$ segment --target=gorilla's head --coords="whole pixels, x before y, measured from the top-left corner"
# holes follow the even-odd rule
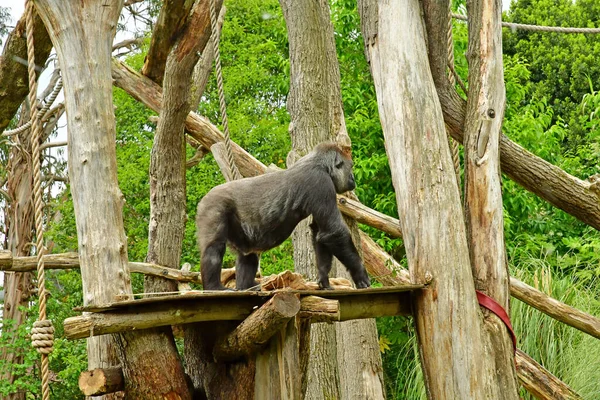
[[[353,163],[351,159],[337,144],[329,142],[318,144],[313,151],[316,158],[325,166],[331,177],[335,187],[336,193],[341,194],[353,190],[356,186],[354,176],[352,171]]]

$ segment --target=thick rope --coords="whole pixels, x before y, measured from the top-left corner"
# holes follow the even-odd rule
[[[41,122],[38,118],[37,99],[37,84],[35,70],[34,39],[33,34],[33,23],[34,5],[32,0],[26,0],[26,23],[29,89],[29,100],[31,109],[33,168],[34,174],[33,185],[36,240],[37,270],[39,305],[39,319],[34,325],[32,340],[32,344],[41,354],[42,390],[42,400],[49,400],[49,363],[48,354],[52,351],[53,339],[53,331],[52,322],[46,319],[46,299],[44,265],[43,212],[41,178],[41,152],[40,148]]]
[[[600,28],[586,28],[564,27],[560,27],[544,26],[525,24],[516,23],[502,22],[502,26],[510,28],[513,30],[520,29],[525,30],[546,32],[569,33],[600,34]],[[467,21],[468,17],[464,15],[452,13],[452,17],[460,20]]]
[[[454,51],[452,29],[452,1],[448,1],[448,10],[447,43],[447,62],[449,66],[454,66]],[[458,142],[448,135],[448,139],[452,156],[457,183],[460,191],[461,184],[460,171],[461,171],[459,151],[459,147]],[[450,68],[448,70],[448,77],[450,84],[454,87],[456,83],[454,76]]]
[[[215,0],[210,0],[210,14],[214,52],[215,62],[215,66],[220,106],[220,111],[223,125],[228,162],[232,177],[235,180],[242,178],[242,177],[235,163],[233,156],[232,144],[229,130],[224,93],[220,56],[218,34],[218,24],[216,10]]]
[[[50,108],[53,103],[56,99],[59,93],[62,88],[62,78],[59,78],[52,92],[43,107],[39,112],[38,117],[42,122],[50,115]],[[30,128],[32,124],[32,120],[29,120],[28,122],[20,127],[2,133],[2,136],[12,136],[20,133]]]

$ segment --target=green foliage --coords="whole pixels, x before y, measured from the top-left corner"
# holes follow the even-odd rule
[[[514,32],[504,28],[503,46],[505,54],[523,56],[531,65],[533,89],[534,95],[538,98],[546,97],[555,108],[572,126],[577,134],[579,128],[570,115],[580,102],[589,89],[588,76],[596,83],[600,77],[600,66],[597,61],[600,57],[600,36],[593,35],[553,33],[518,30]],[[548,26],[597,27],[600,20],[600,4],[594,0],[518,0],[512,2],[510,10],[504,19],[513,22]]]

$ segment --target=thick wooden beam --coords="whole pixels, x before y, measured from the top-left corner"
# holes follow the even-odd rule
[[[568,386],[557,378],[525,353],[517,349],[516,362],[519,380],[526,390],[539,399],[546,400],[581,400],[582,398]]]
[[[184,295],[160,297],[110,303],[104,306],[91,306],[79,308],[80,311],[92,311],[81,316],[67,318],[64,322],[65,337],[69,339],[78,339],[93,336],[154,327],[208,321],[242,321],[270,298],[274,293],[258,292],[189,292]],[[424,285],[404,285],[399,287],[323,291],[323,290],[288,291],[301,296],[316,296],[339,301],[340,311],[340,321],[398,315],[412,315],[410,291],[420,289]],[[303,316],[307,318],[313,318],[306,309]],[[318,318],[322,315],[318,314],[314,317]]]
[[[464,198],[464,212],[472,271],[475,288],[491,297],[507,311],[509,307],[509,273],[505,247],[499,149],[499,139],[504,116],[506,97],[503,70],[501,17],[502,9],[502,0],[466,0],[469,15],[468,52],[469,87],[464,136],[465,191]],[[493,371],[485,378],[492,381],[493,398],[508,400],[518,399],[518,383],[514,360],[514,349],[509,332],[500,318],[488,310],[482,308],[484,332],[488,335],[486,356],[493,360]],[[438,19],[438,23],[447,23],[448,4],[443,5],[444,14]],[[438,1],[439,6],[445,2]]]
[[[311,323],[320,322],[333,322],[340,321],[340,304],[338,300],[324,298],[316,296],[306,296],[301,299],[300,310],[298,314],[299,317],[309,319]]]
[[[163,326],[208,321],[242,320],[252,313],[255,307],[262,305],[263,300],[259,298],[246,298],[229,301],[225,300],[207,299],[200,303],[174,303],[157,304],[151,307],[133,312],[123,311],[114,311],[103,313],[93,313],[65,319],[64,324],[65,337],[69,339],[76,339],[113,333]]]
[[[227,336],[217,341],[213,351],[213,355],[217,361],[232,361],[244,356],[250,355],[267,344],[273,335],[285,327],[290,320],[297,314],[300,309],[300,301],[298,297],[291,293],[282,292],[275,295],[261,307],[255,311],[239,325]]]
[[[124,379],[121,367],[113,367],[111,368],[99,368],[89,371],[84,371],[81,373],[78,381],[79,387],[83,394],[87,396],[97,396],[124,390]]]

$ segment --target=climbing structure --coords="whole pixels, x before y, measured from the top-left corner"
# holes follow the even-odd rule
[[[201,283],[197,273],[179,269],[185,207],[184,144],[186,135],[213,154],[228,180],[268,173],[266,166],[229,139],[219,58],[218,13],[223,1],[211,0],[180,4],[164,3],[141,75],[110,57],[110,46],[122,4],[118,1],[65,2],[60,0],[37,0],[35,4],[61,61],[68,113],[70,178],[76,213],[79,254],[44,255],[39,187],[38,123],[33,55],[33,14],[29,13],[28,34],[33,141],[36,176],[36,260],[0,251],[0,269],[7,271],[39,271],[41,331],[33,336],[46,344],[52,334],[44,312],[44,268],[81,268],[84,287],[83,315],[64,321],[65,335],[71,339],[88,338],[89,371],[83,372],[79,384],[85,395],[104,395],[123,390],[132,398],[191,397],[193,391],[202,391],[210,398],[298,399],[306,391],[310,324],[331,323],[390,315],[413,315],[416,324],[426,384],[431,398],[517,398],[517,377],[530,392],[545,398],[578,398],[574,392],[517,348],[505,310],[511,295],[568,324],[600,339],[600,320],[568,306],[507,275],[503,242],[499,168],[527,189],[600,230],[600,204],[595,186],[577,179],[528,152],[501,134],[505,94],[501,71],[501,41],[500,1],[488,0],[469,5],[470,65],[468,88],[462,84],[467,103],[455,91],[449,2],[411,0],[403,2],[359,1],[363,38],[377,93],[380,115],[401,217],[399,221],[370,209],[351,197],[338,196],[339,208],[346,216],[396,237],[404,236],[411,275],[362,232],[358,237],[367,269],[384,287],[357,290],[340,280],[335,291],[314,290],[314,285],[291,273],[262,278],[261,291],[217,292],[192,291],[188,282]],[[116,179],[115,142],[112,84],[121,88],[159,114],[151,164],[151,215],[148,256],[145,263],[129,262],[123,226],[122,203]],[[195,111],[186,86],[201,55],[210,61],[211,42],[217,64],[220,105],[225,134]],[[335,43],[327,5],[302,1],[283,4],[290,33],[292,24],[315,22],[292,16],[292,7],[304,7],[319,16],[326,40]],[[357,378],[373,399],[383,396],[376,369],[369,365]],[[464,144],[465,212],[461,205],[457,141]],[[339,103],[330,112],[338,141],[347,140]],[[130,285],[130,272],[146,273],[145,291],[136,299]],[[169,327],[185,336],[187,377]],[[49,398],[47,351],[42,349],[43,398]],[[301,85],[292,67],[292,90],[308,90]],[[236,279],[233,271],[223,271],[222,281]],[[449,149],[447,133],[455,140]]]

